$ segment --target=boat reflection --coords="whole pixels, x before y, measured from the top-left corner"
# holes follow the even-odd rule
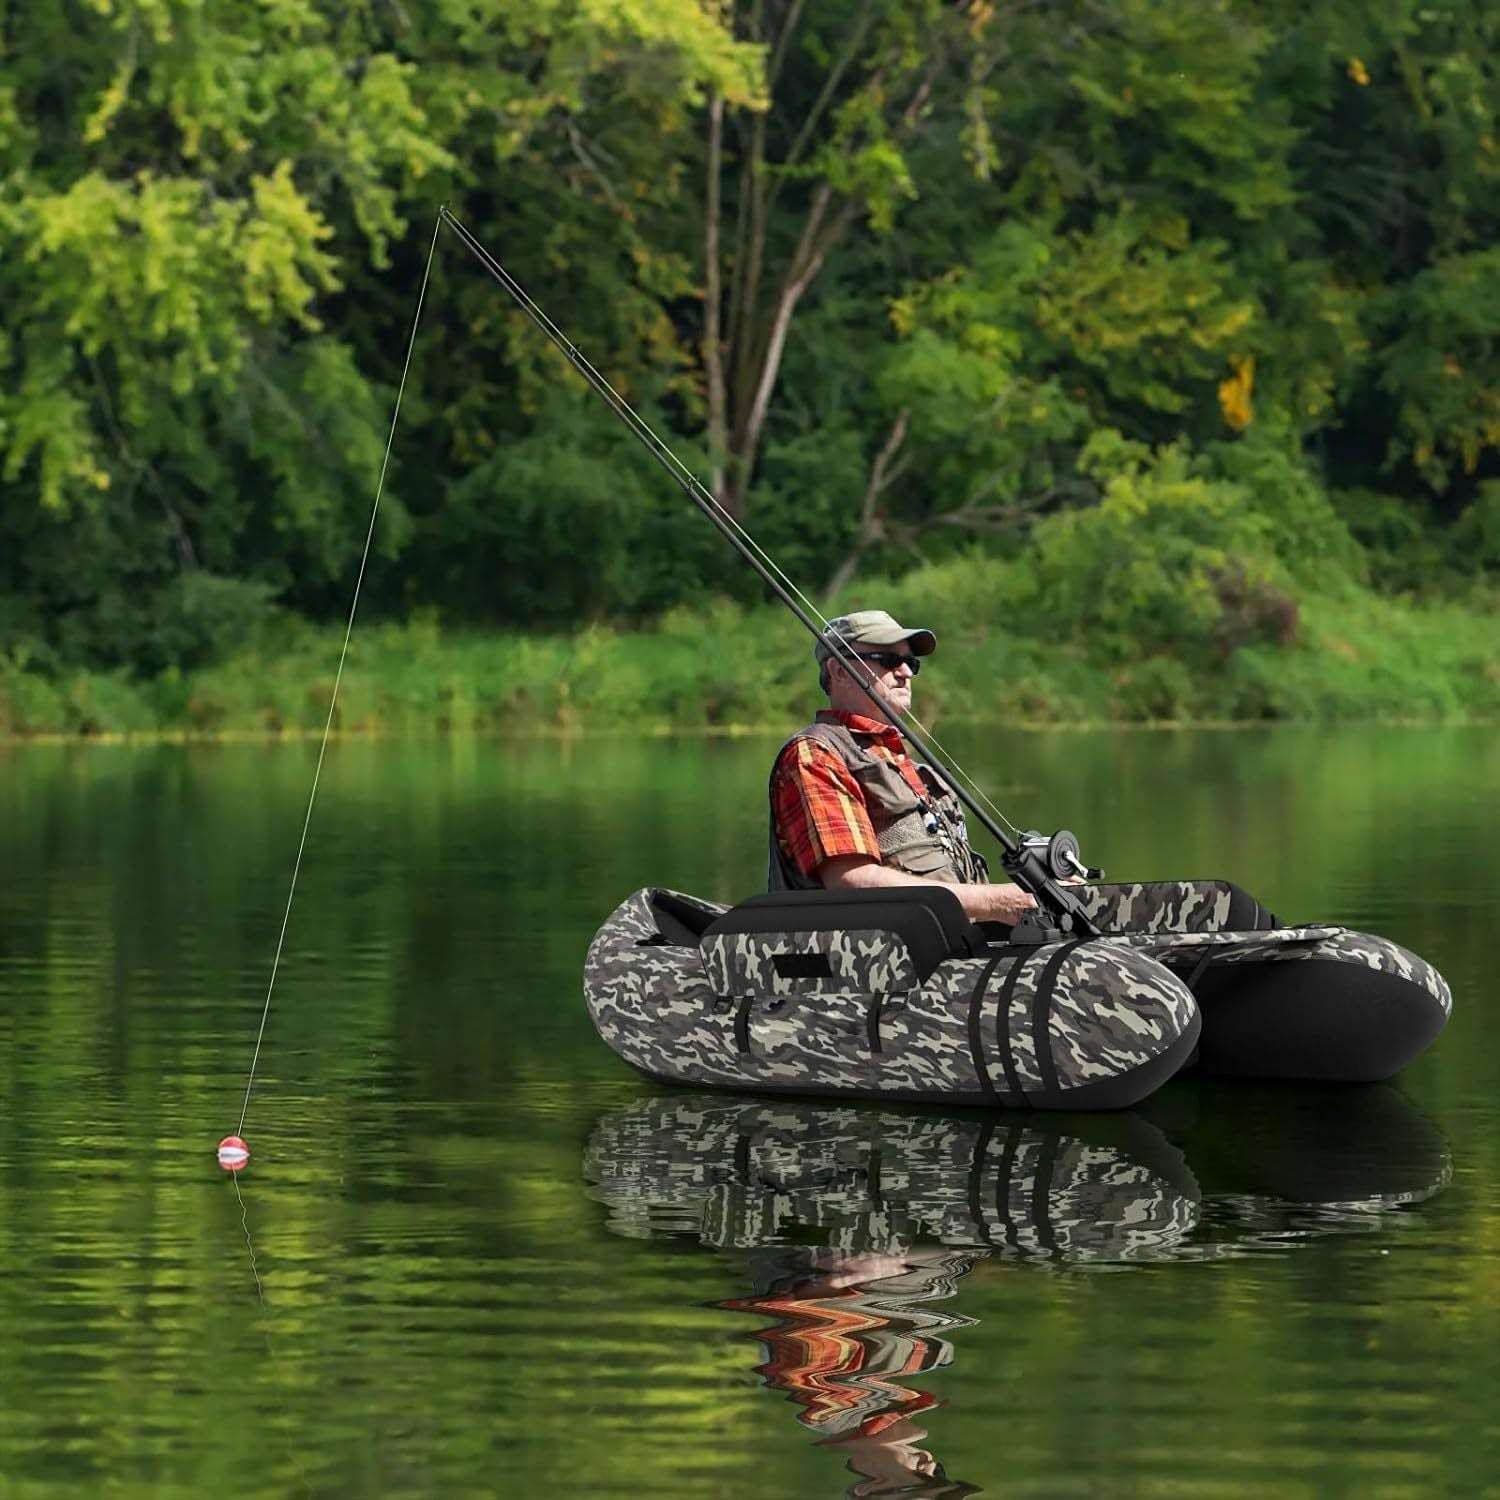
[[[1283,1253],[1313,1236],[1388,1228],[1413,1204],[1441,1190],[1452,1172],[1446,1146],[1432,1125],[1392,1088],[1248,1088],[1204,1082],[1162,1092],[1145,1111],[1088,1116],[951,1114],[720,1095],[660,1096],[601,1116],[586,1147],[583,1171],[612,1231],[629,1237],[691,1236],[708,1246],[747,1253],[751,1293],[717,1305],[767,1320],[751,1337],[764,1345],[761,1378],[796,1404],[799,1422],[843,1455],[856,1478],[847,1495],[961,1496],[976,1490],[946,1474],[925,1446],[924,1420],[940,1401],[908,1382],[953,1361],[952,1334],[975,1320],[937,1305],[952,1298],[960,1279],[985,1260],[1032,1262],[1060,1271]]]
[[[607,1114],[597,1122],[585,1154],[584,1173],[616,1232],[636,1237],[689,1232],[715,1248],[742,1248],[817,1240],[832,1249],[896,1254],[921,1241],[980,1248],[1012,1258],[1125,1261],[1157,1258],[1182,1242],[1198,1219],[1200,1192],[1181,1155],[1160,1130],[1133,1114],[1078,1116],[947,1114],[726,1096],[673,1095]]]

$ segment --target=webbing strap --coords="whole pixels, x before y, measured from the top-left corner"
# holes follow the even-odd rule
[[[969,1008],[967,1025],[968,1041],[972,1061],[980,1086],[984,1101],[988,1105],[995,1105],[999,1100],[991,1078],[984,1051],[981,1029],[982,1003],[986,988],[995,968],[1003,955],[996,955],[984,967],[972,994]]]
[[[1196,987],[1204,972],[1222,950],[1210,944],[1197,961],[1184,982],[1187,989],[1196,997]]]
[[[1062,965],[1075,950],[1092,940],[1084,937],[1064,944],[1052,955],[1039,978],[1033,999],[1032,1030],[1037,1069],[1043,1092],[1056,1093],[1059,1087],[1049,1034],[1050,1011],[1058,973]]]
[[[747,1055],[750,1051],[749,1024],[750,1014],[755,996],[751,993],[742,997],[736,1012],[734,1030],[736,1048],[739,1053]]]
[[[1032,948],[1025,951],[1016,961],[1008,973],[996,1002],[996,1035],[1007,1087],[1020,1103],[1025,1098],[1014,1056],[1009,1021],[1010,1006],[1020,972],[1039,949]]]

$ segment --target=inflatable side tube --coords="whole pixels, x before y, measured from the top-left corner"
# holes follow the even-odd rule
[[[708,902],[684,909],[677,894],[641,890],[626,900],[594,938],[584,972],[591,1017],[605,1042],[634,1068],[660,1082],[789,1094],[1008,1107],[1111,1110],[1137,1103],[1189,1061],[1201,1026],[1197,1007],[1182,980],[1145,952],[1101,939],[991,950],[987,957],[935,959],[923,921],[886,923],[874,903],[861,907],[860,928],[824,927],[802,915],[776,931],[762,923],[718,923]],[[664,932],[656,914],[670,894],[673,919],[704,927],[699,949]]]

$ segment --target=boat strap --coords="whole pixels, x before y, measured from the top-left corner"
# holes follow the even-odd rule
[[[1009,1012],[1012,999],[1021,971],[1038,950],[1032,947],[1021,953],[1007,974],[996,1003],[996,1036],[1007,1087],[1019,1103],[1025,1098],[1014,1056],[1009,1025]]]
[[[737,1052],[748,1055],[750,1051],[749,1025],[750,1013],[756,995],[752,992],[741,997],[735,1016],[734,1035]]]
[[[1184,981],[1185,986],[1197,999],[1197,987],[1207,969],[1214,963],[1248,951],[1259,945],[1253,938],[1241,943],[1207,945],[1203,953],[1197,958]]]
[[[998,1102],[997,1093],[992,1082],[984,1052],[981,1028],[982,1006],[984,995],[991,976],[1003,955],[997,954],[984,966],[972,994],[969,1007],[967,1027],[968,1041],[972,1062],[985,1104],[992,1106]],[[1025,960],[1020,958],[1007,978],[1006,989],[1007,994],[1016,971]]]
[[[1050,1015],[1057,976],[1063,964],[1079,948],[1093,939],[1083,938],[1066,943],[1053,953],[1038,979],[1033,1000],[1032,1028],[1036,1065],[1043,1093],[1055,1094],[1059,1087],[1049,1032]]]
[[[1197,994],[1197,985],[1205,971],[1222,950],[1216,951],[1213,946],[1209,946],[1197,961],[1184,982],[1186,987],[1196,998]]]

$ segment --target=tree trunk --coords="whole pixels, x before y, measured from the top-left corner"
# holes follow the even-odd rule
[[[897,476],[899,469],[887,473],[888,467],[903,443],[908,429],[910,410],[903,408],[872,466],[861,508],[859,524],[854,545],[825,584],[822,597],[825,604],[854,578],[866,553],[885,538],[885,530],[877,508],[880,495]]]
[[[705,301],[703,355],[707,377],[708,431],[712,467],[711,491],[721,504],[725,504],[725,457],[727,450],[727,410],[721,326],[722,299],[720,246],[722,142],[724,100],[716,93],[710,102],[705,244]]]
[[[815,147],[848,88],[877,100],[890,139],[907,141],[925,127],[936,83],[949,62],[955,39],[968,33],[968,0],[956,0],[947,13],[952,23],[914,77],[898,43],[871,57],[866,46],[879,15],[879,0],[867,0],[845,35],[782,157],[773,164],[768,156],[768,112],[757,113],[738,128],[736,231],[730,264],[727,320],[724,311],[724,263],[721,244],[723,208],[724,110],[722,98],[710,99],[708,116],[703,344],[714,493],[726,510],[739,518],[763,448],[767,423],[796,311],[833,251],[855,223],[862,202],[838,190],[828,177],[814,177],[810,201],[794,248],[774,283],[766,270],[772,258],[776,200],[789,175]],[[767,85],[772,99],[806,0],[792,0],[774,37],[763,36],[767,3],[757,0],[743,20],[742,30],[768,47]],[[902,414],[896,446],[905,438],[906,413]],[[868,63],[861,78],[856,71],[861,59]]]

